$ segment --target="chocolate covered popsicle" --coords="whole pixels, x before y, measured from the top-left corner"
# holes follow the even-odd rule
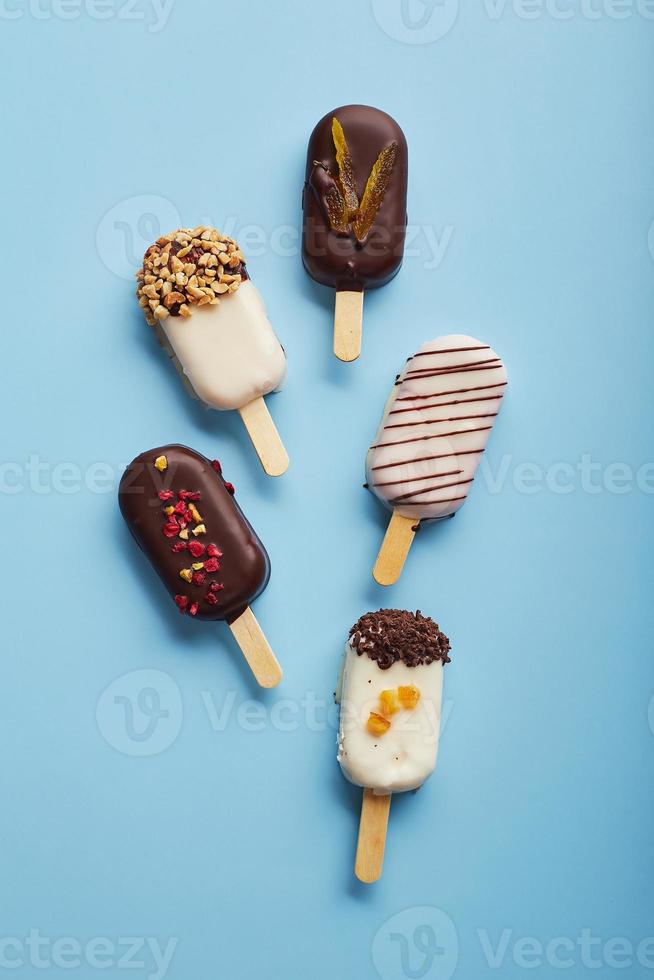
[[[196,619],[226,621],[260,685],[274,688],[281,679],[281,669],[250,608],[251,604],[267,586],[270,573],[270,562],[265,549],[236,502],[232,485],[224,480],[219,462],[180,445],[167,445],[141,454],[127,467],[119,486],[119,503],[122,514],[134,538],[153,566],[180,612]]]
[[[433,521],[453,516],[465,502],[499,410],[507,383],[507,373],[502,361],[489,345],[467,335],[448,335],[426,343],[411,357],[396,380],[386,405],[381,423],[366,459],[366,486],[393,514],[373,572],[375,580],[382,585],[392,585],[399,577],[415,533],[421,521]]]
[[[360,354],[364,291],[385,285],[396,275],[402,263],[406,230],[408,155],[406,139],[399,125],[385,112],[369,106],[349,105],[331,111],[317,124],[309,141],[303,199],[303,262],[308,273],[317,282],[335,289],[334,354],[343,361],[354,361]]]
[[[340,704],[340,721],[338,741],[338,760],[345,778],[364,790],[355,869],[357,877],[368,884],[381,876],[389,811],[392,793],[419,789],[435,768],[439,741],[443,676],[443,666],[449,662],[450,642],[434,621],[420,613],[394,609],[383,609],[363,615],[352,628],[346,644],[337,698]]]
[[[243,254],[235,241],[210,227],[200,226],[194,229],[180,229],[158,239],[145,253],[143,265],[137,274],[138,283],[137,294],[147,322],[156,329],[159,341],[169,354],[193,395],[213,409],[239,411],[265,472],[278,477],[288,469],[288,457],[262,396],[281,388],[286,372],[285,355],[269,321],[260,295],[248,275]]]

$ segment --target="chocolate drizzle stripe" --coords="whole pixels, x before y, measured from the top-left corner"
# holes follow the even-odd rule
[[[418,506],[422,507],[427,505],[438,504],[447,504],[460,501],[464,501],[466,499],[466,495],[449,498],[444,500],[439,499],[420,501],[413,503],[410,501],[405,501],[405,506]]]
[[[442,392],[433,392],[429,394],[419,395],[399,396],[395,401],[422,400],[437,397],[449,396],[453,394],[468,393],[481,390],[488,390],[499,387],[504,387],[509,383],[505,381],[488,385],[478,386],[470,388],[453,390]]]
[[[405,378],[410,378],[427,372],[436,371],[440,373],[446,374],[454,372],[458,369],[465,368],[470,368],[481,365],[498,362],[500,358],[494,357],[476,361],[462,362],[455,364],[439,366],[435,365],[428,367],[414,369],[405,373]]]
[[[499,370],[501,365],[497,363],[459,369],[450,371],[438,370],[431,371],[427,369],[420,373],[412,373],[402,377],[395,382],[396,386],[402,384],[408,380],[413,381],[426,380],[433,377],[452,376],[467,373],[481,372],[488,370]]]
[[[417,482],[421,482],[425,480],[457,475],[464,471],[461,469],[451,471],[447,471],[443,473],[434,473],[424,476],[385,482],[371,484],[371,487],[378,487],[391,486],[403,483]]]
[[[485,452],[485,447],[474,450],[468,450],[443,454],[437,454],[418,458],[410,460],[402,460],[390,463],[378,465],[371,468],[371,471],[375,471],[422,462],[431,461],[438,459],[457,457],[467,455],[480,454]]]
[[[389,415],[423,411],[435,408],[449,407],[461,404],[471,404],[491,400],[495,401],[502,398],[503,394],[502,393],[492,396],[484,396],[476,398],[454,400],[447,402],[421,406],[414,408],[410,408],[394,409],[388,412]],[[423,396],[427,398],[432,396]]]
[[[414,491],[398,496],[390,501],[391,504],[395,504],[405,502],[409,503],[411,498],[430,492],[434,492],[453,487],[459,487],[473,483],[473,478],[460,481],[455,481],[439,486],[433,486],[419,490]],[[418,501],[419,504],[424,501]]]
[[[406,360],[410,361],[417,357],[444,354],[484,350],[490,350],[490,345],[479,345],[481,346],[439,349],[429,351],[419,352]]]
[[[376,444],[370,447],[372,449],[377,449],[421,441],[426,441],[434,439],[439,439],[462,435],[472,434],[477,432],[490,430],[493,426],[484,426],[466,430],[458,430],[442,433],[424,436],[416,437],[410,439]]]
[[[464,421],[469,419],[492,418],[496,417],[499,413],[494,413],[478,414],[472,415],[439,419],[432,419],[420,420],[411,422],[397,423],[385,426],[384,430],[408,427],[412,427],[418,425],[428,425],[440,423],[446,423],[460,421]]]

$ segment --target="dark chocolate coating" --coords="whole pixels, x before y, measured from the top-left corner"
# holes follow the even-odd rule
[[[396,275],[402,264],[406,227],[408,156],[406,138],[396,121],[383,111],[368,106],[352,105],[335,109],[324,116],[316,126],[309,141],[305,182],[303,194],[303,262],[310,276],[319,283],[341,290],[367,290],[385,285]],[[354,167],[358,195],[361,202],[369,175],[380,152],[395,141],[398,147],[394,168],[380,208],[368,237],[363,245],[358,243],[353,233],[332,231],[321,199],[327,175],[324,168],[337,177],[338,169],[332,133],[332,121],[335,116],[342,124]]]
[[[180,445],[168,445],[140,454],[127,468],[119,486],[119,503],[122,514],[134,538],[150,561],[172,597],[182,595],[199,604],[196,619],[234,621],[266,587],[271,572],[268,554],[219,474],[205,456]],[[186,583],[178,573],[198,560],[186,551],[174,553],[172,548],[179,537],[167,538],[162,531],[167,519],[163,508],[177,503],[179,490],[200,491],[200,499],[195,504],[206,527],[206,534],[196,537],[190,532],[189,539],[206,545],[215,544],[223,554],[218,572],[207,577],[203,586]],[[225,587],[216,593],[218,602],[215,606],[207,602],[205,596],[211,581],[219,582]],[[169,465],[162,473],[155,468],[154,461],[163,454]],[[159,491],[173,491],[175,497],[168,501],[161,501]]]

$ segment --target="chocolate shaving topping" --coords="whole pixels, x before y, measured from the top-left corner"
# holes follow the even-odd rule
[[[445,664],[450,662],[449,652],[451,648],[448,638],[431,618],[423,616],[419,610],[415,614],[409,611],[393,609],[383,609],[376,612],[370,612],[361,617],[350,631],[350,643],[360,656],[365,653],[383,670],[389,669],[394,663],[401,660],[409,667],[440,661]]]

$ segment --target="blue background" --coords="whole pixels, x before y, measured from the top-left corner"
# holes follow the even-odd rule
[[[559,976],[553,961],[526,972],[512,955],[520,937],[625,937],[635,944],[654,932],[652,802],[654,739],[647,714],[654,689],[652,591],[652,470],[636,472],[652,459],[651,365],[654,304],[653,82],[654,22],[635,7],[560,5],[571,17],[462,0],[451,29],[429,44],[398,40],[400,2],[178,2],[160,31],[145,0],[129,21],[116,0],[103,21],[84,10],[8,0],[0,18],[0,55],[4,79],[2,451],[4,651],[0,698],[2,889],[0,933],[24,945],[2,947],[4,958],[23,957],[13,976],[43,976],[24,944],[30,928],[47,937],[178,940],[168,978],[406,978]],[[268,401],[293,463],[279,482],[264,477],[236,416],[206,412],[189,398],[139,316],[129,276],[146,240],[178,219],[186,226],[209,220],[235,234],[255,223],[263,245],[251,244],[249,267],[289,356],[288,388]],[[470,499],[456,519],[418,535],[400,584],[384,592],[369,574],[388,516],[361,488],[364,456],[395,373],[419,343],[456,329],[491,343],[507,363],[511,386]],[[181,619],[128,539],[114,496],[121,469],[138,451],[175,440],[218,458],[272,558],[273,576],[255,611],[286,670],[282,687],[264,694],[255,688],[225,628]],[[434,616],[453,641],[453,662],[446,672],[447,717],[437,772],[419,793],[393,801],[384,877],[376,887],[359,886],[352,873],[360,793],[344,781],[335,761],[334,712],[325,720],[346,631],[362,612],[383,605],[418,608]],[[332,294],[308,281],[296,252],[305,148],[311,127],[328,109],[352,101],[382,106],[403,124],[410,146],[409,214],[416,241],[397,280],[366,300],[363,357],[347,367],[331,356]],[[568,493],[555,492],[550,466],[577,466],[586,454],[598,467],[592,492],[576,470]],[[136,700],[144,685],[158,694],[172,744],[147,742],[150,700]],[[600,946],[594,971],[574,952],[571,976],[615,974]],[[511,930],[501,971],[490,969],[479,930],[495,945]],[[424,957],[419,944],[431,915],[436,928],[446,952]],[[427,41],[419,17],[430,10],[414,0],[412,41]],[[115,957],[104,971],[82,966],[80,976],[124,977]],[[431,260],[425,229],[446,244],[441,262]],[[315,725],[301,704],[309,692],[323,704]],[[231,697],[228,721],[213,728],[207,703],[219,711]],[[265,706],[255,726],[242,717],[250,698]],[[101,488],[83,483],[95,463],[106,464]],[[631,468],[617,493],[613,463]],[[125,728],[130,703],[143,741]],[[621,975],[652,975],[634,960]],[[71,975],[50,957],[48,976]],[[537,466],[526,493],[524,463]],[[149,962],[131,976],[153,975]]]

